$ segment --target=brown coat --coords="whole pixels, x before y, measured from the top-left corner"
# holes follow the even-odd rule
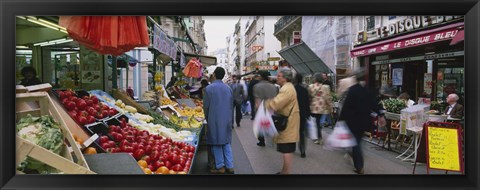
[[[299,141],[300,118],[296,92],[294,87],[292,83],[288,82],[280,89],[279,94],[272,99],[266,102],[267,108],[274,110],[277,113],[286,116],[290,114],[287,125],[286,129],[284,131],[280,132],[278,136],[274,138],[275,143],[295,143]],[[290,110],[292,110],[291,115]]]
[[[333,98],[331,94],[330,93],[330,89],[328,85],[324,85],[317,83],[309,85],[309,95],[311,99],[310,103],[310,107],[311,113],[316,114],[328,114],[332,113],[333,109]]]

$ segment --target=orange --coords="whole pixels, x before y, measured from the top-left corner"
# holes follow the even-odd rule
[[[148,168],[144,168],[143,170],[145,174],[152,174],[152,171]]]
[[[178,173],[173,170],[169,170],[169,174],[176,174]]]
[[[178,174],[188,174],[186,172],[182,171],[180,172],[176,173]]]
[[[157,174],[157,172],[160,173],[165,174],[169,174],[169,169],[165,166],[161,166],[163,167],[159,167],[156,172]]]
[[[148,164],[145,160],[140,160],[137,162],[139,166],[143,168],[147,168]]]
[[[163,173],[157,170],[155,173],[155,174],[159,174],[163,175]]]
[[[85,149],[84,154],[97,154],[97,153],[96,149],[92,147],[89,147]]]

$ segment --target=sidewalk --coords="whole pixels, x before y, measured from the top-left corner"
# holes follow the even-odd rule
[[[260,147],[256,145],[257,141],[253,134],[252,123],[249,116],[245,116],[241,123],[241,127],[235,127],[233,134],[232,148],[234,153],[234,161],[236,174],[273,174],[280,171],[282,166],[282,155],[276,151],[276,147],[271,143],[267,143],[267,147]],[[349,157],[345,158],[345,152],[324,150],[321,145],[314,144],[312,140],[307,139],[307,143],[306,158],[301,158],[298,148],[294,155],[292,174],[355,174],[353,171],[353,163]],[[414,165],[410,162],[405,162],[395,158],[399,154],[384,149],[380,147],[367,142],[362,142],[365,164],[365,174],[412,174]],[[206,148],[201,146],[192,170],[192,174],[209,174],[206,166],[207,160]],[[416,174],[426,174],[426,164],[417,164]],[[329,127],[322,130],[324,139],[333,131]],[[430,174],[445,174],[446,171],[430,170]],[[454,172],[449,172],[449,174],[459,174]]]

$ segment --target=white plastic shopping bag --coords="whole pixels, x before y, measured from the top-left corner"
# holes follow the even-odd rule
[[[272,119],[272,115],[264,106],[264,101],[262,101],[256,113],[255,118],[253,124],[253,130],[256,137],[263,136],[263,137],[274,136],[278,134],[278,133],[275,127]]]
[[[307,121],[307,130],[308,138],[312,139],[313,140],[317,140],[318,138],[318,131],[316,121],[317,120],[313,117],[309,117],[309,119]]]
[[[333,131],[328,137],[326,140],[325,144],[325,148],[328,149],[332,150],[346,148],[352,147],[357,145],[356,139],[350,131],[345,121],[338,121],[335,126]]]

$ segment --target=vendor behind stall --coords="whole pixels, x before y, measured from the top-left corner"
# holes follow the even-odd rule
[[[33,67],[29,66],[25,67],[21,70],[21,72],[22,76],[24,77],[21,81],[20,85],[27,86],[37,85],[43,83],[37,77],[36,71]]]

